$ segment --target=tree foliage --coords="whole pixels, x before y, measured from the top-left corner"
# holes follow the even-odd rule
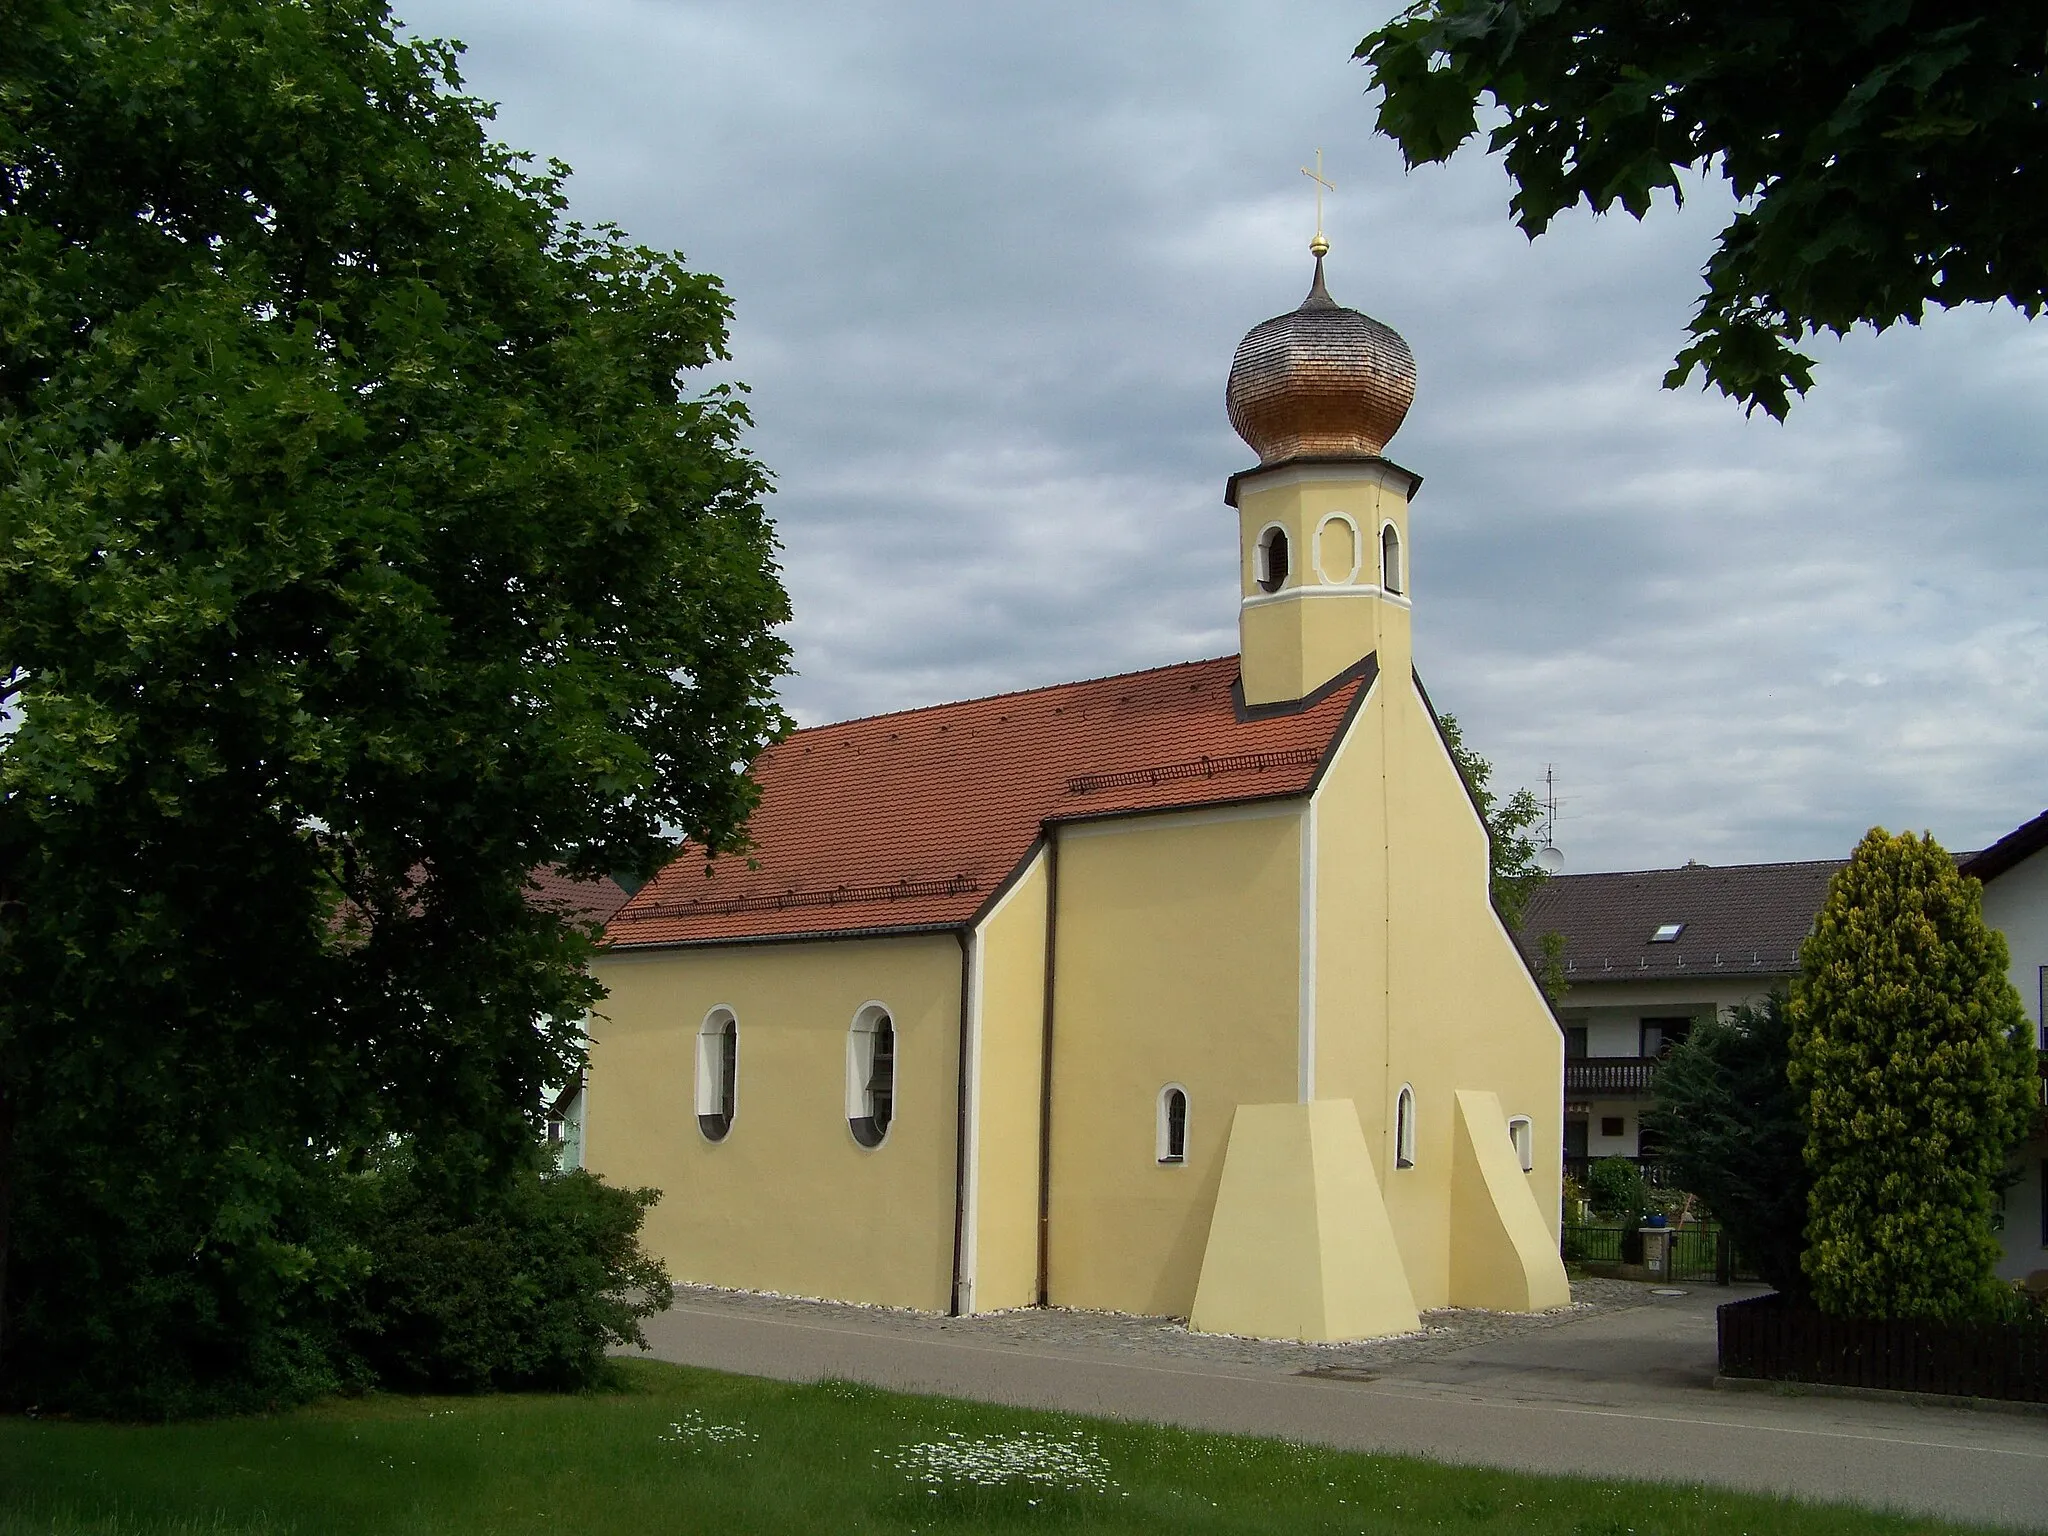
[[[20,0],[0,8],[0,708],[0,1071],[0,1321],[46,1372],[0,1389],[55,1400],[66,1378],[123,1370],[143,1348],[193,1385],[291,1378],[286,1320],[354,1283],[357,1258],[330,1219],[334,1182],[370,1149],[405,1137],[458,1216],[503,1187],[532,1144],[541,1085],[574,1075],[591,935],[528,900],[529,870],[650,870],[683,831],[712,849],[736,843],[751,801],[743,766],[783,727],[771,687],[786,661],[763,470],[736,445],[747,418],[735,397],[687,390],[689,372],[724,354],[728,304],[717,282],[671,256],[565,222],[562,178],[491,141],[486,106],[461,95],[452,45],[399,40],[383,0]]]
[[[1377,122],[1413,165],[1444,160],[1476,133],[1482,97],[1501,115],[1488,140],[1516,185],[1511,212],[1532,239],[1576,204],[1645,216],[1660,188],[1682,198],[1685,171],[1723,178],[1739,203],[1705,269],[1706,290],[1666,386],[1682,385],[1696,369],[1728,395],[1780,418],[1811,383],[1813,360],[1795,349],[1808,335],[1917,322],[1928,308],[2007,300],[2032,316],[2048,301],[2048,33],[2034,0],[1789,0],[1712,7],[1647,0],[1421,0],[1358,45],[1382,99]]]
[[[1966,1318],[1996,1305],[1995,1190],[2010,1148],[2027,1132],[2038,1090],[2030,1030],[2019,998],[2007,977],[2008,953],[2003,937],[1982,920],[1980,883],[1963,875],[1931,836],[1892,835],[1873,827],[1835,878],[1802,953],[1791,997],[1790,1080],[1802,1097],[1807,1127],[1806,1158],[1812,1173],[1804,1265],[1818,1306],[1842,1316]]]
[[[1768,1284],[1788,1295],[1803,1295],[1806,1283],[1801,1265],[1811,1175],[1805,1163],[1806,1125],[1802,1097],[1789,1081],[1790,1028],[1785,995],[1774,991],[1761,1006],[1741,1005],[1727,1016],[1702,1019],[1670,1053],[1657,1073],[1655,1103],[1643,1122],[1656,1139],[1660,1156],[1681,1187],[1697,1195]]]
[[[1535,860],[1539,848],[1529,832],[1543,816],[1541,808],[1531,790],[1519,787],[1503,801],[1491,789],[1492,764],[1465,744],[1460,725],[1455,715],[1441,715],[1438,722],[1449,751],[1486,826],[1489,838],[1489,864],[1492,899],[1505,924],[1511,929],[1519,926],[1530,896],[1547,876]]]

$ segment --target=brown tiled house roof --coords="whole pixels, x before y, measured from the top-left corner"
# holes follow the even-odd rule
[[[534,870],[529,880],[529,899],[532,904],[552,908],[574,917],[592,919],[601,923],[609,922],[628,899],[628,892],[610,877],[587,880],[573,879],[552,868]]]
[[[1232,656],[805,729],[771,748],[753,766],[762,797],[750,823],[752,855],[720,857],[709,866],[688,850],[632,898],[608,925],[609,942],[621,947],[942,929],[965,925],[994,900],[1050,823],[1302,795],[1311,788],[1376,669],[1372,657],[1296,707],[1247,711],[1238,688],[1238,657]]]
[[[2043,812],[1979,852],[1957,856],[1962,873],[1989,882],[2048,846],[2048,812]]]
[[[1545,880],[1532,895],[1516,938],[1533,965],[1541,962],[1541,935],[1553,931],[1565,936],[1564,958],[1572,985],[1709,973],[1787,976],[1798,970],[1797,953],[1843,860],[1818,861],[1563,875]],[[1668,922],[1684,924],[1676,941],[1652,943],[1653,932]]]

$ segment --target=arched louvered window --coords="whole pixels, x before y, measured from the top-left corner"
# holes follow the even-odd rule
[[[896,1078],[897,1040],[893,1020],[885,1008],[872,1003],[860,1009],[849,1032],[847,1060],[847,1117],[852,1134],[862,1147],[878,1147],[886,1138],[893,1118]]]
[[[1411,1087],[1404,1084],[1397,1095],[1395,1130],[1395,1168],[1409,1168],[1415,1165],[1416,1134],[1415,1129],[1416,1114],[1414,1093]]]
[[[1186,1163],[1188,1141],[1188,1094],[1180,1084],[1169,1084],[1160,1091],[1157,1103],[1156,1130],[1156,1150],[1158,1163],[1171,1165]]]
[[[697,1048],[696,1103],[699,1130],[708,1141],[720,1142],[729,1134],[735,1117],[738,1055],[736,1016],[729,1008],[713,1008],[700,1027]]]
[[[1255,552],[1255,578],[1261,590],[1268,593],[1276,592],[1285,582],[1289,572],[1289,548],[1287,535],[1284,529],[1276,525],[1267,527],[1261,534]]]

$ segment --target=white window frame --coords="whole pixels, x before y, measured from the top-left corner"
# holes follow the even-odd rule
[[[1412,1085],[1404,1083],[1398,1091],[1395,1101],[1395,1167],[1400,1170],[1416,1166],[1415,1144],[1416,1098]]]
[[[1191,1101],[1185,1085],[1171,1081],[1160,1089],[1155,1101],[1155,1157],[1158,1164],[1170,1167],[1186,1166],[1188,1159]],[[1171,1148],[1169,1106],[1170,1099],[1173,1094],[1180,1095],[1182,1106],[1182,1143],[1180,1153],[1174,1156]]]
[[[1317,523],[1313,540],[1312,557],[1313,567],[1320,582],[1326,585],[1348,586],[1355,583],[1364,565],[1364,544],[1362,532],[1357,523],[1348,513],[1337,511],[1325,514]],[[1349,570],[1340,575],[1331,573],[1324,566],[1322,558],[1324,532],[1331,523],[1342,523],[1350,530],[1352,543],[1352,561]]]
[[[847,1032],[846,1051],[845,1104],[848,1133],[863,1150],[875,1150],[885,1145],[896,1122],[900,1098],[902,1034],[894,1011],[881,1001],[869,1000],[857,1010]],[[875,1106],[870,1089],[878,1024],[885,1018],[890,1022],[893,1046],[890,1086],[890,1115],[877,1134],[874,1128]]]
[[[1534,1171],[1534,1123],[1530,1116],[1515,1116],[1508,1120],[1509,1135],[1523,1172],[1529,1173]]]
[[[1381,524],[1379,560],[1381,589],[1394,597],[1406,595],[1404,540],[1398,525],[1390,519]],[[1391,535],[1392,560],[1387,559]]]
[[[699,1132],[707,1142],[718,1144],[728,1138],[736,1121],[739,1079],[738,1066],[738,1024],[736,1011],[727,1004],[713,1006],[706,1014],[697,1033],[695,1089],[695,1105]],[[724,1063],[722,1050],[725,1026],[732,1025],[732,1094],[730,1104],[724,1102],[723,1089]],[[724,1129],[715,1132],[709,1123],[723,1117]]]

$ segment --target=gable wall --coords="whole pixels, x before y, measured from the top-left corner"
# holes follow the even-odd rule
[[[1457,1090],[1496,1093],[1504,1115],[1531,1118],[1536,1167],[1528,1176],[1539,1208],[1555,1236],[1562,1172],[1562,1035],[1488,899],[1486,834],[1406,665],[1385,670],[1316,795],[1318,918],[1317,926],[1316,1097],[1354,1099],[1417,1302],[1426,1309],[1449,1300],[1450,1184]],[[1395,1168],[1395,1100],[1404,1082],[1414,1088],[1418,1117],[1415,1167]]]
[[[848,941],[611,952],[593,967],[610,994],[594,1014],[585,1135],[587,1166],[616,1185],[659,1187],[664,1197],[648,1215],[644,1238],[677,1280],[943,1311],[952,1304],[961,950],[952,934]],[[870,1150],[855,1142],[846,1119],[847,1035],[857,1011],[871,1000],[888,1006],[897,1032],[896,1117],[883,1144]],[[723,1142],[707,1142],[697,1127],[694,1098],[696,1035],[706,1013],[720,1004],[734,1009],[740,1031],[734,1124]]]
[[[1193,1304],[1233,1110],[1236,1104],[1295,1101],[1303,801],[1291,800],[1220,811],[1141,817],[1061,828],[1057,835],[1055,974],[1048,1298],[1057,1305],[1186,1317]],[[1183,1084],[1189,1095],[1188,1158],[1181,1166],[1161,1166],[1156,1159],[1156,1104],[1167,1083]]]
[[[2010,954],[2009,977],[2020,995],[2038,1045],[2042,1043],[2044,991],[2043,969],[2048,966],[2048,852],[2038,852],[1985,885],[1983,904],[1985,919],[2005,935]],[[1998,1272],[2004,1278],[2022,1278],[2048,1264],[2048,1141],[2038,1139],[2017,1150],[2014,1159],[2021,1171],[2020,1181],[2004,1193],[2003,1259]]]

